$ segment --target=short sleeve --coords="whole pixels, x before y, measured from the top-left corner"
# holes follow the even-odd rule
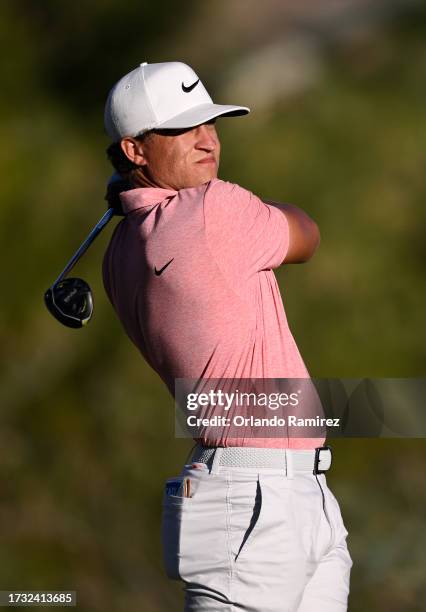
[[[258,197],[251,192],[235,184],[215,179],[209,183],[204,199],[204,220],[207,240],[210,250],[224,269],[237,265],[240,271],[245,271],[248,276],[264,270],[277,268],[284,261],[289,245],[289,228],[287,220],[283,212],[276,207],[265,203]]]

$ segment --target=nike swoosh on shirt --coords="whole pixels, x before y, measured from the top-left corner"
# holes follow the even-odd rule
[[[194,89],[199,82],[199,80],[198,78],[195,82],[188,86],[184,86],[186,85],[182,82],[182,90],[186,93],[188,93]]]
[[[154,269],[155,275],[159,276],[160,275],[161,275],[163,271],[167,268],[174,259],[173,257],[169,262],[168,262],[161,268],[157,270],[157,269],[155,266]]]

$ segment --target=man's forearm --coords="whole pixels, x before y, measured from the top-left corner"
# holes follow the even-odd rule
[[[320,232],[317,224],[306,212],[294,205],[268,200],[262,200],[267,204],[271,205],[280,209],[286,217],[289,226],[290,242],[289,250],[286,259],[287,263],[302,263],[310,259],[320,244]]]
[[[280,209],[284,212],[286,216],[290,216],[294,217],[298,219],[302,222],[306,222],[307,226],[310,223],[316,225],[315,221],[304,211],[300,208],[294,205],[270,200],[262,200],[266,203],[274,206]]]

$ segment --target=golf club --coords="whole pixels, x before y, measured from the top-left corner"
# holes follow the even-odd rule
[[[90,321],[93,311],[93,300],[91,290],[88,284],[82,278],[64,278],[70,271],[114,215],[124,215],[119,198],[119,193],[130,189],[130,185],[116,172],[108,182],[106,199],[109,205],[108,210],[102,217],[50,288],[44,293],[44,301],[50,313],[60,322],[66,326],[73,328],[80,328],[86,325]]]
[[[50,312],[58,321],[67,326],[73,328],[79,328],[86,325],[90,321],[93,311],[93,300],[91,291],[89,286],[83,279],[77,278],[64,278],[70,271],[110,220],[115,213],[114,208],[109,208],[79,248],[50,288],[44,293],[44,299],[46,306]]]

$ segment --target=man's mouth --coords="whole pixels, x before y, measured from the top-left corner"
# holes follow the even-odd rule
[[[203,158],[202,159],[197,161],[196,163],[216,163],[216,161],[214,157],[212,156],[208,156]]]

